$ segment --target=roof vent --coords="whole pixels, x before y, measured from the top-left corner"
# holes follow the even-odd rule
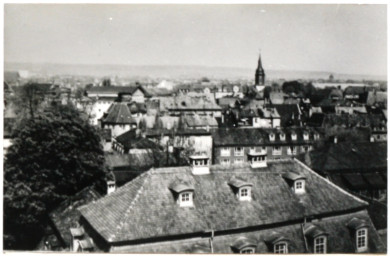
[[[193,155],[189,157],[190,161],[190,165],[192,168],[192,174],[197,175],[203,175],[208,174],[210,173],[209,162],[209,157],[206,155]]]

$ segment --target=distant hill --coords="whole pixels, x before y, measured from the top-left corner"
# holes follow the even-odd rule
[[[142,66],[120,65],[95,65],[73,64],[60,64],[38,63],[31,64],[25,63],[5,62],[4,69],[9,71],[24,70],[45,75],[70,75],[93,76],[97,77],[112,76],[135,78],[147,78],[182,79],[197,79],[203,77],[218,79],[254,79],[254,74],[255,66],[253,69],[243,68],[219,67],[187,66]],[[266,70],[266,79],[284,79],[288,80],[297,79],[327,79],[332,72],[300,71],[274,70]],[[333,73],[335,79],[372,80],[386,80],[385,76],[342,74]]]

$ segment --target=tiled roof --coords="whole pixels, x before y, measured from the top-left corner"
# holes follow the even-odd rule
[[[110,242],[128,241],[145,238],[162,237],[171,235],[188,234],[210,230],[218,231],[271,224],[300,219],[308,216],[356,209],[368,206],[365,202],[347,193],[312,171],[298,161],[288,161],[268,162],[268,167],[260,169],[252,169],[247,165],[232,167],[210,166],[211,175],[193,175],[189,167],[173,167],[153,169],[139,176],[119,189],[96,202],[79,208],[82,215],[89,224],[104,238]],[[186,181],[194,185],[194,207],[179,208],[172,193],[169,189],[170,184],[177,180]],[[249,180],[253,183],[252,192],[252,201],[248,202],[238,201],[228,184],[232,177],[238,177],[244,180]],[[281,175],[291,169],[306,177],[306,193],[302,195],[295,195]]]
[[[203,116],[196,115],[192,116],[184,116],[184,122],[190,127],[201,127],[205,126],[214,127],[218,127],[218,123],[215,118],[208,116]]]
[[[150,96],[149,94],[142,86],[138,85],[136,86],[96,86],[91,88],[87,90],[87,94],[96,93],[104,94],[105,93],[112,93],[121,94],[125,93],[128,94],[132,94],[138,89],[140,89],[145,95],[146,96]]]
[[[103,123],[114,124],[136,124],[136,120],[134,120],[128,107],[127,104],[123,103],[113,103],[106,112],[108,113],[103,116],[102,121]]]
[[[56,230],[61,237],[60,239],[64,241],[68,247],[72,241],[70,228],[74,228],[78,227],[78,221],[81,213],[77,209],[78,207],[99,199],[102,195],[98,192],[92,187],[87,187],[79,192],[75,195],[68,199],[62,202],[57,208],[50,212],[49,216]]]
[[[342,142],[344,143],[330,144],[320,149],[308,152],[306,156],[306,161],[311,168],[317,171],[333,173],[331,172],[344,172],[348,170],[354,172],[370,172],[370,170],[387,169],[387,147],[386,142]]]
[[[302,228],[301,224],[293,224],[281,227],[274,227],[257,231],[247,232],[244,234],[236,234],[215,236],[212,241],[214,253],[218,253],[229,254],[233,253],[232,247],[238,238],[242,237],[256,244],[255,249],[255,253],[263,253],[268,254],[273,253],[273,246],[270,246],[268,241],[270,234],[275,233],[282,234],[288,243],[288,252],[297,254],[308,253],[313,253],[310,241],[308,250],[306,249],[305,242],[303,238]],[[327,253],[355,253],[355,239],[353,234],[351,234],[346,224],[353,218],[359,218],[369,222],[368,233],[369,252],[374,253],[386,253],[386,248],[381,242],[377,233],[370,222],[367,214],[364,210],[359,212],[323,219],[319,222],[315,224],[328,233],[329,233],[327,244]],[[114,247],[112,252],[118,253],[122,252],[131,253],[201,253],[211,253],[209,237],[205,236],[204,238],[192,239],[187,239],[158,243],[153,243],[122,247]],[[201,251],[196,250],[200,247]]]
[[[178,97],[174,97],[172,101],[164,103],[165,107],[166,108],[172,110],[221,110],[222,108],[218,105],[211,99],[207,97],[200,97],[180,96],[176,96]]]
[[[281,120],[281,127],[284,127],[294,125],[299,125],[298,117],[300,113],[298,105],[282,104],[273,104],[271,105],[266,105],[266,107],[273,108],[275,108],[280,116]]]
[[[129,131],[124,133],[120,135],[115,139],[119,144],[123,145],[126,151],[133,148],[136,149],[157,149],[159,148],[158,144],[157,144],[150,140],[141,136],[140,134],[137,135],[135,130],[131,130]]]

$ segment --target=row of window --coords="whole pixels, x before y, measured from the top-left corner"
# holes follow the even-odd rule
[[[294,155],[298,154],[298,146],[291,146],[287,147],[287,155]],[[220,154],[223,157],[227,157],[231,156],[231,151],[229,147],[225,147],[221,149]],[[235,147],[234,150],[234,156],[244,156],[244,147]],[[272,149],[272,155],[282,155],[282,147],[280,146],[273,146]],[[312,149],[312,145],[303,145],[305,146],[301,146],[301,152],[307,152]],[[250,152],[256,152],[256,151],[255,147],[250,147]],[[266,152],[266,147],[262,147],[261,150],[262,151]]]
[[[279,137],[281,141],[285,141],[286,139],[286,134],[280,132]],[[303,137],[304,140],[307,141],[309,140],[309,134],[308,132],[304,132]],[[275,137],[276,137],[274,133],[270,133],[269,136],[270,141],[275,141]],[[298,140],[297,139],[297,135],[296,133],[292,133],[291,135],[291,139],[294,141]],[[315,133],[314,136],[314,140],[319,140],[320,136],[318,133]]]
[[[361,228],[363,229],[358,229],[356,232],[356,251],[359,252],[363,252],[367,251],[368,247],[368,241],[367,228]],[[327,236],[319,236],[313,239],[313,253],[318,254],[322,254],[327,253]],[[286,242],[279,242],[273,245],[273,253],[280,254],[285,254],[289,253],[288,250],[288,243]],[[245,247],[240,250],[241,255],[242,254],[251,254],[255,253],[255,247]]]

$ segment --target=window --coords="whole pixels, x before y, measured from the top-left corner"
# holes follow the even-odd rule
[[[295,189],[298,189],[296,190],[301,189],[303,188],[303,185],[301,181],[297,181],[296,184]]]
[[[248,186],[244,187],[243,187],[239,189],[239,191],[238,196],[240,201],[250,201],[251,199],[251,188]]]
[[[191,192],[182,192],[180,195],[179,199],[179,203],[181,207],[189,206],[193,206],[193,193]]]
[[[243,159],[244,158],[236,158],[234,161],[235,164],[242,164],[244,162]]]
[[[367,230],[368,229],[365,228],[357,230],[356,235],[356,241],[357,251],[360,252],[365,251],[367,248]]]
[[[230,148],[226,147],[225,147],[221,149],[221,156],[230,156]]]
[[[288,253],[288,250],[287,243],[283,243],[285,242],[282,243],[278,243],[274,245],[274,253],[280,254],[284,254]]]
[[[235,148],[234,152],[235,156],[243,156],[244,155],[243,148],[244,147],[235,147]]]
[[[306,131],[303,135],[304,139],[305,140],[309,140],[309,135]]]
[[[275,140],[275,136],[272,132],[271,134],[269,134],[270,141],[274,141]]]
[[[321,236],[314,239],[314,253],[326,253],[326,238],[325,236]]]
[[[283,133],[280,134],[280,139],[281,141],[285,141],[285,134]]]
[[[275,155],[281,155],[282,154],[282,150],[280,146],[274,146],[273,149],[272,154]]]
[[[240,253],[243,254],[254,254],[255,253],[255,249],[253,248],[245,248],[241,250]]]
[[[226,165],[230,165],[230,159],[222,159],[221,161],[221,165],[228,166]]]
[[[297,135],[294,133],[291,134],[291,138],[294,142],[297,138]]]
[[[288,149],[287,153],[289,154],[287,155],[296,155],[297,154],[297,150],[296,146],[290,146]]]
[[[253,152],[255,152],[255,150],[256,152],[255,147],[250,147],[250,151]]]

